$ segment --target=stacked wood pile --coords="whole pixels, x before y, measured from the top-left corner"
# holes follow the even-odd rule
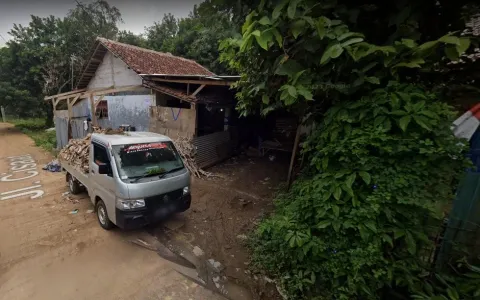
[[[89,173],[89,148],[90,144],[91,134],[88,134],[85,138],[81,139],[71,139],[67,145],[61,150],[59,154],[59,158],[70,163],[71,165],[85,173]]]
[[[177,149],[183,160],[185,165],[192,175],[198,178],[207,177],[207,178],[217,176],[212,173],[207,172],[198,167],[195,160],[196,150],[192,142],[191,138],[179,136],[173,140],[174,144]]]
[[[61,150],[59,154],[59,158],[70,163],[73,166],[84,173],[89,173],[89,149],[91,137],[91,134],[88,134],[85,138],[81,139],[71,139],[67,145]],[[123,134],[123,129],[115,129],[109,128],[103,129],[99,127],[93,127],[93,133],[112,134]]]

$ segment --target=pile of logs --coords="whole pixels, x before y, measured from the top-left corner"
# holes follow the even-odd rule
[[[89,173],[89,148],[90,144],[91,134],[88,134],[85,138],[81,139],[71,139],[67,145],[61,150],[58,156],[63,160],[69,162],[71,165],[85,173]]]
[[[181,156],[183,160],[185,165],[192,175],[198,178],[207,177],[212,177],[216,176],[213,173],[207,172],[198,167],[195,160],[196,150],[193,144],[191,139],[185,137],[179,136],[173,141],[177,150]]]
[[[85,173],[89,173],[89,149],[91,137],[91,134],[88,134],[85,138],[81,139],[71,139],[67,145],[61,150],[58,156],[63,160],[69,162],[71,165]],[[123,129],[115,129],[109,128],[103,129],[99,127],[93,127],[93,133],[110,134],[123,134]]]
[[[89,147],[91,138],[91,134],[88,134],[84,139],[71,139],[67,145],[60,151],[59,156],[61,159],[68,162],[78,169],[85,173],[89,173]],[[176,147],[183,160],[185,165],[192,175],[198,178],[206,177],[207,178],[217,176],[212,173],[207,172],[198,167],[195,160],[196,151],[191,139],[189,138],[179,136],[173,141]],[[119,129],[112,129],[110,128],[104,129],[97,127],[93,127],[93,133],[112,134],[123,134],[123,130]]]

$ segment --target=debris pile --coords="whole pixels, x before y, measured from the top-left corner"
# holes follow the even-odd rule
[[[179,136],[173,140],[174,143],[183,160],[185,165],[192,175],[198,178],[207,177],[207,178],[212,177],[219,176],[209,172],[207,172],[198,167],[195,159],[196,151],[191,139],[186,137]]]
[[[91,134],[88,134],[85,138],[81,139],[71,139],[67,145],[61,150],[59,154],[59,158],[68,162],[75,167],[85,173],[89,173],[89,149]],[[110,134],[123,134],[123,129],[115,129],[109,128],[103,129],[99,127],[93,127],[93,133]]]

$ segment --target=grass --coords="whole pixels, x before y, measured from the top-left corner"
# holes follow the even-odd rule
[[[56,147],[56,131],[46,131],[47,127],[45,124],[45,118],[30,118],[28,119],[10,119],[9,122],[15,125],[15,127],[19,129],[34,140],[36,146],[40,147],[52,153],[53,153]]]

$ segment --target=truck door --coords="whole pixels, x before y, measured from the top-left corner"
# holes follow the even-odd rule
[[[113,222],[115,222],[115,184],[111,164],[107,150],[104,146],[96,143],[92,143],[93,151],[93,162],[90,164],[91,168],[90,172],[91,172],[92,181],[95,191],[95,195],[101,198],[105,204],[107,209],[107,213]],[[99,174],[99,165],[106,164],[109,171],[108,174]]]

